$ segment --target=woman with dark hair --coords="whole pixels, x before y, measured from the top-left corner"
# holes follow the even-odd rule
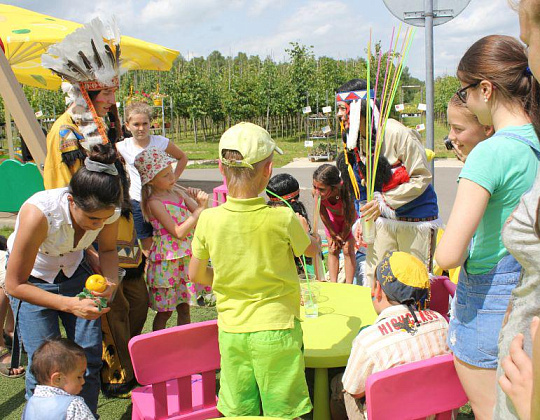
[[[17,322],[17,331],[21,336],[31,366],[33,353],[45,339],[60,335],[60,319],[69,338],[85,349],[88,364],[82,396],[95,415],[99,391],[99,375],[102,354],[101,315],[108,312],[108,308],[100,310],[94,300],[80,298],[76,296],[83,289],[86,279],[93,272],[84,259],[84,250],[97,240],[100,268],[107,281],[106,291],[94,295],[110,299],[118,281],[118,259],[116,242],[122,195],[122,187],[115,164],[117,151],[109,145],[96,145],[84,162],[84,166],[76,172],[70,182],[69,187],[42,191],[35,194],[24,203],[19,213],[14,231],[8,240],[9,258],[6,276],[6,287]],[[37,383],[29,368],[26,377],[26,397],[30,398]]]
[[[492,419],[496,395],[496,375],[499,334],[512,291],[520,279],[521,267],[515,258],[509,254],[502,240],[501,230],[522,196],[533,185],[540,157],[540,145],[537,134],[540,130],[540,86],[530,72],[525,48],[517,39],[507,36],[493,35],[482,38],[470,47],[460,61],[457,74],[462,87],[456,94],[478,118],[480,124],[494,126],[495,134],[477,145],[470,153],[460,174],[457,195],[445,232],[436,250],[436,261],[442,269],[449,269],[462,266],[449,327],[449,347],[453,351],[456,368],[477,419]]]
[[[66,187],[94,144],[116,144],[122,136],[122,129],[116,105],[115,93],[119,85],[120,65],[119,38],[111,34],[118,34],[118,29],[111,24],[107,29],[99,19],[94,19],[63,39],[61,43],[50,47],[47,54],[42,56],[42,64],[66,80],[61,86],[67,95],[68,109],[54,124],[47,138],[47,155],[44,171],[44,184],[46,189]],[[102,392],[109,397],[126,397],[136,384],[127,345],[130,338],[141,333],[147,314],[147,292],[143,276],[144,268],[144,259],[135,233],[133,213],[128,192],[130,188],[128,176],[121,162],[116,160],[116,166],[123,184],[122,216],[119,221],[117,243],[120,267],[126,269],[126,274],[110,306],[110,312],[102,318],[103,338]],[[88,262],[94,271],[100,272],[96,251],[90,247],[87,251]],[[81,43],[87,46],[86,51],[95,51],[90,61],[81,51]],[[116,54],[110,55],[111,47]],[[109,127],[104,123],[108,119]]]

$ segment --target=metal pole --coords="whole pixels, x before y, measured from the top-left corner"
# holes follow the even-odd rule
[[[426,147],[434,151],[434,85],[433,34],[433,0],[425,0],[425,40],[426,62],[426,103],[427,107],[426,114]],[[434,184],[435,177],[434,168],[434,159],[429,164],[432,175],[432,183]]]

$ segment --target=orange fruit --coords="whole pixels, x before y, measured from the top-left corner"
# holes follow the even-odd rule
[[[100,293],[104,292],[106,290],[107,286],[107,281],[102,275],[96,274],[89,276],[86,281],[85,286],[88,290],[93,291]]]

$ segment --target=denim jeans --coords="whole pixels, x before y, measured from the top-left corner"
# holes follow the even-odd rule
[[[100,371],[102,364],[102,342],[101,319],[89,321],[69,313],[34,305],[11,297],[11,304],[17,320],[17,327],[28,356],[28,368],[26,374],[26,398],[30,399],[37,383],[31,372],[32,355],[46,339],[61,336],[59,319],[61,320],[66,332],[67,337],[84,348],[87,360],[87,369],[85,375],[85,383],[80,394],[92,412],[96,415],[97,411],[98,396],[100,388]],[[30,276],[29,282],[45,291],[59,295],[72,297],[81,292],[87,277],[93,272],[84,261],[78,268],[71,278],[66,278],[62,271],[55,277],[55,283],[51,284]]]
[[[471,365],[487,369],[496,369],[497,365],[499,333],[512,291],[518,282],[520,275],[521,267],[514,257],[509,254],[502,258],[490,272],[483,274],[468,274],[465,268],[465,264],[461,267],[456,293],[452,303],[451,316],[449,325],[448,340],[449,347],[457,358]]]
[[[133,218],[135,227],[137,234],[137,238],[140,240],[153,237],[153,229],[152,224],[144,220],[144,217],[141,209],[140,202],[132,199],[131,201]]]

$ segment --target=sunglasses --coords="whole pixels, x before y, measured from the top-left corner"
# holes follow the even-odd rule
[[[458,90],[457,90],[456,94],[460,100],[464,103],[468,102],[467,101],[467,90],[471,88],[473,88],[479,85],[480,82],[477,82],[470,84]]]

